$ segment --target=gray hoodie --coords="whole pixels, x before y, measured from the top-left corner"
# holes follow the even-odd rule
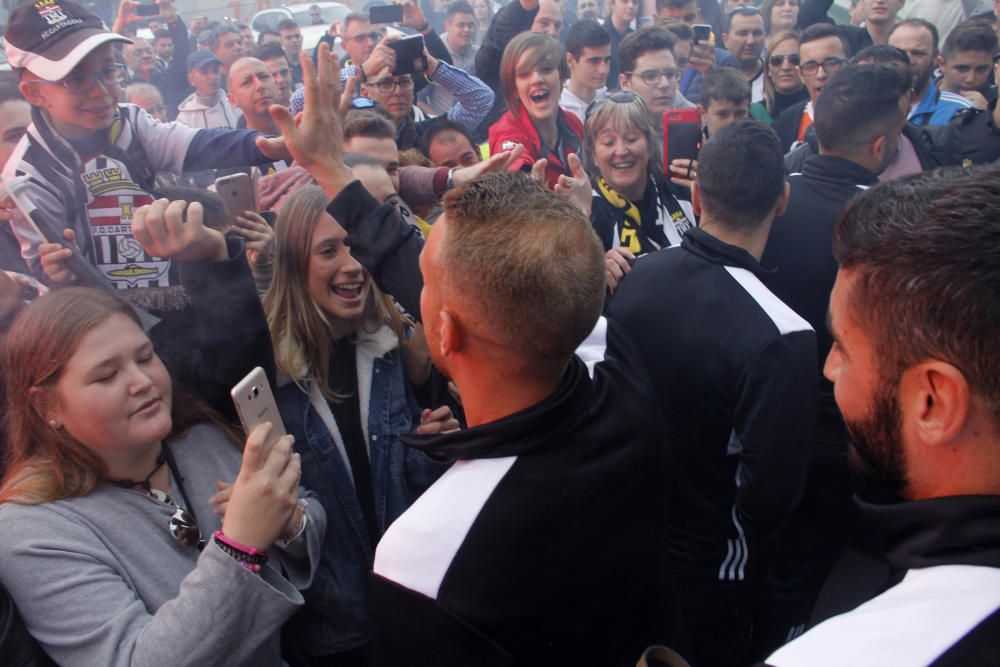
[[[237,127],[237,123],[242,114],[241,110],[233,106],[226,97],[225,91],[220,90],[212,97],[200,97],[196,92],[188,96],[178,107],[177,121],[189,127],[200,129],[224,128],[233,129]]]

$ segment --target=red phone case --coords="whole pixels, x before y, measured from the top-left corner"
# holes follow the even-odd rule
[[[701,130],[702,124],[700,112],[694,108],[685,109],[669,109],[663,113],[663,140],[664,174],[669,178],[669,164],[672,159],[696,159],[701,141]]]

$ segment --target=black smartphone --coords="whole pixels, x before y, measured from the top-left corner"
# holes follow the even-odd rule
[[[260,211],[259,214],[265,221],[269,226],[273,228],[276,220],[276,213],[273,211],[267,210],[265,211]]]
[[[151,3],[142,3],[136,9],[136,15],[141,17],[156,16],[161,12],[157,4]]]
[[[428,62],[424,52],[424,38],[422,34],[409,36],[386,44],[395,51],[396,63],[393,74],[397,76],[402,75],[423,73],[428,67]]]
[[[692,26],[693,36],[693,44],[708,43],[711,41],[712,29],[710,25],[702,24],[696,24]]]
[[[397,23],[402,21],[403,17],[403,5],[388,4],[390,5],[375,5],[369,7],[369,22],[373,24]]]

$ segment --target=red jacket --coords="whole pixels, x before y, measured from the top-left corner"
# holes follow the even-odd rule
[[[489,146],[491,155],[513,148],[519,144],[526,148],[520,158],[508,168],[512,171],[530,171],[535,161],[544,157],[548,159],[546,171],[546,183],[553,188],[560,175],[571,175],[566,159],[566,154],[575,152],[582,159],[583,125],[575,115],[559,109],[558,124],[561,142],[561,155],[557,155],[549,148],[543,151],[540,138],[537,131],[525,112],[516,116],[509,110],[489,129]]]

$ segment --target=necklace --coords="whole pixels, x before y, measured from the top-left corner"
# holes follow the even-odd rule
[[[161,444],[161,450],[156,459],[154,468],[142,481],[135,481],[130,479],[114,480],[108,480],[112,483],[126,489],[132,489],[138,486],[147,493],[152,494],[152,490],[150,482],[152,477],[164,464],[167,460],[166,450]]]

